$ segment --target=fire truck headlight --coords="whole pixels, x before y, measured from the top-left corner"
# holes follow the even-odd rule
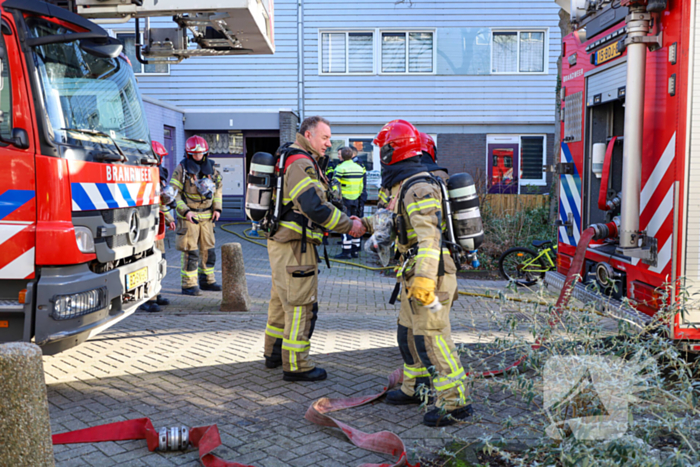
[[[75,232],[76,242],[78,249],[83,253],[95,253],[95,246],[93,236],[89,228],[79,226],[74,228]]]
[[[107,292],[105,287],[99,288],[75,294],[65,295],[58,295],[53,297],[53,309],[51,315],[55,320],[64,320],[77,317],[97,311],[106,307],[107,298]]]

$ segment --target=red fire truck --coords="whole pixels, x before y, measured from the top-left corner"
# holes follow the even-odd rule
[[[7,0],[2,3],[0,50],[2,57],[0,108],[2,112],[0,161],[0,342],[20,340],[37,342],[48,355],[75,345],[132,313],[143,301],[159,292],[166,262],[154,245],[159,226],[159,189],[158,160],[152,151],[144,110],[133,73],[120,43],[100,27],[64,9],[34,0]]]
[[[123,44],[86,18],[123,22],[133,18],[137,40],[135,56],[144,63],[177,63],[188,57],[274,53],[273,1],[235,2],[228,0],[208,0],[194,4],[187,0],[149,1],[51,0],[55,5],[35,0],[0,0],[1,25],[0,46],[0,178],[0,341],[34,341],[49,355],[71,347],[132,314],[141,303],[158,293],[167,266],[154,242],[164,235],[164,225],[159,220],[159,177],[157,156],[153,153],[144,108],[130,62],[123,52]],[[170,17],[177,27],[150,28],[149,17]],[[139,19],[146,19],[146,27],[139,30]]]
[[[700,278],[700,103],[700,77],[694,76],[700,61],[700,20],[697,3],[690,0],[615,0],[575,1],[570,2],[573,31],[563,39],[561,157],[556,169],[560,175],[559,252],[557,272],[548,273],[545,280],[548,286],[561,288],[577,249],[585,249],[585,261],[581,271],[582,281],[572,293],[576,297],[645,322],[666,301],[680,300],[682,288],[694,286]],[[700,311],[691,306],[670,325],[671,334],[688,350],[699,351]],[[591,291],[594,282],[603,293],[603,297]],[[589,245],[586,237],[591,230],[594,238]]]

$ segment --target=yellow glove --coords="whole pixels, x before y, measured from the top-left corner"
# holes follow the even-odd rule
[[[408,298],[412,297],[419,301],[424,307],[434,302],[436,297],[434,292],[436,287],[435,281],[431,279],[423,277],[416,277],[413,282],[413,284],[409,291]]]

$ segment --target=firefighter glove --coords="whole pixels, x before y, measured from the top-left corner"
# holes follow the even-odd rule
[[[414,298],[420,302],[424,306],[431,305],[436,299],[435,292],[434,294],[436,284],[434,280],[423,277],[415,277],[413,284],[409,291],[409,298]]]

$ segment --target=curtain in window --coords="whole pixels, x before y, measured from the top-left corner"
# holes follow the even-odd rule
[[[409,33],[409,72],[422,73],[429,73],[433,71],[433,34],[429,32],[418,32],[414,33]]]
[[[520,32],[520,72],[544,72],[544,32]]]
[[[493,72],[500,73],[512,73],[517,72],[517,32],[493,32]]]
[[[351,73],[371,73],[373,70],[373,33],[348,33],[348,71]]]
[[[527,137],[523,136],[521,139],[521,179],[526,180],[542,180],[543,176],[544,154],[544,137],[540,136]]]
[[[398,33],[382,33],[382,72],[389,73],[406,73],[406,34],[402,32]]]
[[[345,56],[346,52],[345,39],[345,33],[322,33],[322,73],[346,73],[346,60]]]

